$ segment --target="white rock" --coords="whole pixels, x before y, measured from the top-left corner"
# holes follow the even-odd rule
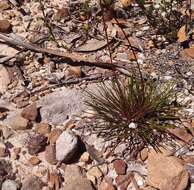
[[[131,129],[133,129],[137,128],[137,124],[132,122],[127,126]]]
[[[72,132],[68,131],[64,131],[59,137],[56,142],[56,159],[59,161],[69,162],[75,154],[76,150],[77,152],[78,144],[78,140],[77,136],[75,136]]]
[[[7,179],[9,180],[7,180],[3,182],[1,190],[17,190],[18,186],[18,185],[15,181],[11,180]]]

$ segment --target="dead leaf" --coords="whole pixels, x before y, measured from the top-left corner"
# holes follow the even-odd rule
[[[40,163],[41,162],[39,158],[36,156],[31,157],[28,161],[31,165],[36,165]]]
[[[125,8],[129,7],[132,3],[132,0],[120,0],[123,7]]]
[[[81,77],[82,71],[81,72],[81,67],[79,66],[70,66],[67,70],[67,76],[70,76]]]
[[[194,47],[190,47],[192,48],[187,48],[183,50],[183,53],[187,56],[188,56],[193,59],[194,59]]]
[[[80,52],[90,52],[98,50],[106,46],[107,45],[107,41],[105,40],[100,41],[95,39],[91,39],[93,40],[88,40],[85,44],[75,49],[75,51]]]
[[[186,25],[185,25],[183,26],[179,29],[179,30],[177,34],[178,39],[178,43],[179,42],[181,43],[187,40],[186,29]]]
[[[54,173],[49,173],[49,177],[48,182],[50,187],[54,190],[58,190],[60,187],[60,178],[58,174]]]
[[[133,52],[129,52],[128,55],[128,59],[131,61],[135,61],[136,59],[136,58]]]
[[[60,129],[54,129],[54,130],[50,132],[52,133],[49,133],[47,142],[51,143],[49,144],[54,144],[55,143],[57,139],[60,135],[62,132],[62,130]]]

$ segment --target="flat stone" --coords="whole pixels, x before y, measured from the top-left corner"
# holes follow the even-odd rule
[[[68,131],[64,131],[59,137],[56,142],[56,159],[59,161],[67,162],[71,161],[71,160],[75,155],[78,150],[78,140],[77,136],[75,136],[72,132]]]
[[[53,164],[53,165],[57,163],[56,156],[56,154],[55,145],[50,145],[46,147],[45,152],[45,159],[48,163]]]
[[[61,91],[56,91],[52,93],[47,95],[39,101],[41,118],[42,118],[42,121],[48,122],[56,125],[60,125],[64,123],[67,119],[68,118],[74,115],[79,114],[84,110],[83,95],[79,90],[73,89],[65,89]]]
[[[185,142],[190,142],[192,138],[193,138],[191,134],[188,133],[185,129],[179,128],[175,128],[173,129],[169,129],[169,131],[179,138]]]
[[[161,153],[157,153],[153,150],[149,153],[148,158],[148,175],[147,182],[149,185],[159,189],[162,190],[170,189],[171,190],[183,190],[186,188],[188,181],[189,177],[188,173],[185,168],[180,159],[177,158],[173,156],[168,156],[167,154]]]
[[[21,130],[28,129],[29,127],[29,121],[26,119],[22,117],[21,117],[19,113],[12,113],[10,114],[9,114],[5,120],[5,125],[11,126],[10,127],[14,130]]]

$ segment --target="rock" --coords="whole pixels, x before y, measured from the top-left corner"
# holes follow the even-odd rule
[[[123,160],[119,159],[117,161],[116,159],[113,163],[114,168],[117,174],[120,175],[124,175],[126,173],[127,165]]]
[[[29,121],[26,119],[22,117],[21,117],[19,113],[13,113],[9,115],[8,115],[5,121],[5,124],[9,126],[14,130],[24,130],[29,128]]]
[[[148,148],[144,148],[140,153],[139,156],[142,161],[145,161],[148,157]]]
[[[192,164],[186,164],[186,166],[185,167],[189,174],[190,182],[193,183],[194,183],[194,165]]]
[[[57,163],[56,156],[56,152],[55,145],[50,145],[46,147],[45,154],[45,159],[48,163],[53,164],[53,165]]]
[[[7,155],[6,146],[2,143],[0,143],[0,157],[6,157]]]
[[[47,123],[40,123],[36,125],[36,129],[37,133],[42,134],[40,135],[45,135],[49,133],[50,133],[51,129],[51,126]]]
[[[60,190],[95,190],[92,185],[90,181],[88,179],[84,178],[80,179],[75,180],[77,181],[71,181],[73,182],[69,184],[65,184],[64,186],[65,187]]]
[[[42,181],[38,178],[34,176],[30,176],[26,178],[22,184],[22,186],[21,190],[41,190],[41,189],[43,186],[44,185]]]
[[[13,180],[12,180],[6,179],[8,180],[5,180],[2,184],[1,190],[17,190],[19,185]]]
[[[44,98],[40,99],[39,104],[41,108],[40,107],[40,112],[42,120],[43,121],[51,123],[57,125],[63,124],[67,119],[68,118],[74,116],[72,115],[80,114],[84,108],[85,107],[83,101],[84,98],[82,93],[78,90],[74,89],[64,89],[66,90],[58,91],[57,91],[45,96]]]
[[[80,161],[86,163],[90,163],[91,161],[90,154],[88,152],[84,152],[81,156],[79,160]]]
[[[84,178],[86,178],[86,175],[82,168],[76,165],[72,164],[70,165],[65,165],[67,166],[63,169],[64,171],[64,180],[66,184],[72,183],[72,181],[76,181],[78,178],[78,180]]]
[[[0,186],[4,180],[10,178],[12,176],[13,178],[12,166],[10,162],[3,159],[1,159],[0,162]]]
[[[4,93],[7,89],[7,87],[11,81],[7,70],[4,66],[0,65],[0,93]],[[1,31],[1,27],[0,29]]]
[[[0,2],[0,9],[1,11],[6,10],[10,8],[10,4],[7,2],[9,1],[3,0]]]
[[[63,8],[59,9],[56,13],[55,18],[56,21],[60,21],[60,20],[64,19],[69,16],[69,12],[68,8]]]
[[[32,157],[28,160],[29,164],[30,164],[34,166],[34,165],[38,165],[41,161],[40,160],[37,156],[34,156]]]
[[[6,139],[7,139],[14,134],[13,130],[12,130],[6,126],[2,128],[3,137]]]
[[[109,182],[105,179],[104,178],[100,185],[98,189],[99,190],[116,190],[116,189],[113,185],[113,184]]]
[[[72,132],[68,131],[64,131],[59,137],[56,142],[56,159],[59,161],[69,162],[73,157],[77,151],[78,149],[78,140],[77,136],[75,136]]]
[[[188,181],[189,176],[187,171],[185,170],[184,166],[181,161],[177,158],[172,156],[167,156],[167,154],[163,153],[156,153],[155,151],[151,151],[148,156],[148,175],[147,182],[149,185],[159,189],[162,190],[170,189],[171,190],[183,190],[186,188]]]
[[[23,109],[21,113],[21,116],[26,119],[31,121],[35,121],[38,115],[38,112],[36,104],[33,104]]]
[[[55,130],[51,131],[51,133],[49,133],[48,137],[48,141],[51,145],[52,144],[56,143],[57,140],[60,135],[61,135],[62,131],[61,129],[56,129],[58,128],[54,129]]]
[[[12,27],[9,21],[7,20],[0,20],[0,32],[4,33],[8,33],[11,32],[12,28]]]
[[[98,167],[93,167],[89,170],[88,170],[87,174],[86,174],[88,178],[88,174],[89,175],[93,176],[98,179],[99,178],[103,176],[103,174]]]
[[[169,129],[170,132],[185,142],[188,142],[189,143],[193,137],[192,136],[192,135],[188,133],[185,129],[179,128],[175,128],[173,129]]]
[[[33,155],[38,153],[44,150],[46,146],[47,138],[45,136],[41,135],[37,135],[29,137],[28,141],[28,145],[27,146],[29,154]]]
[[[115,179],[115,181],[117,185],[119,188],[124,190],[127,189],[127,188],[131,182],[133,174],[131,173],[129,173],[125,175],[118,175]]]

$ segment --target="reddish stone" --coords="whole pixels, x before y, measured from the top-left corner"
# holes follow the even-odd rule
[[[127,165],[123,160],[119,159],[117,161],[116,159],[113,163],[114,168],[116,172],[118,175],[122,175],[126,174]]]
[[[130,173],[126,175],[118,175],[115,179],[115,181],[118,186],[121,190],[127,190],[127,188],[131,182],[132,176],[134,174]]]

